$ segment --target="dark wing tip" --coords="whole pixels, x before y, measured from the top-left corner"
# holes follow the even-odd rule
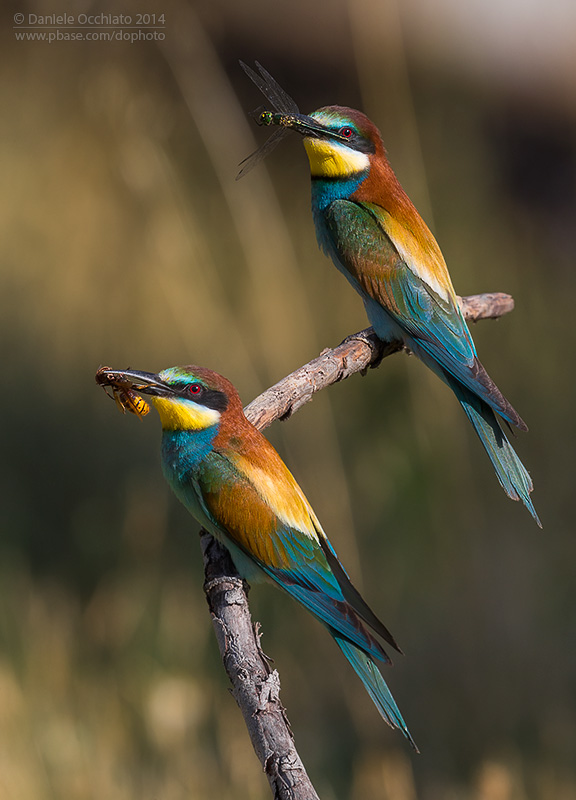
[[[353,585],[325,537],[319,536],[320,543],[329,565],[342,591],[344,598],[356,614],[376,633],[399,653],[405,655],[393,636],[387,628],[370,608],[358,591]],[[381,650],[390,664],[391,661],[383,649]]]

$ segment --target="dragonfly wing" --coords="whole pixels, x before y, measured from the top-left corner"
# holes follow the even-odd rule
[[[265,143],[254,152],[240,162],[241,169],[236,177],[236,181],[245,175],[250,171],[268,155],[289,132],[288,128],[280,128],[275,130]]]
[[[270,103],[275,111],[283,113],[300,113],[298,106],[291,96],[286,93],[285,91],[259,62],[255,62],[256,66],[260,73],[259,75],[241,60],[240,63],[241,67]]]

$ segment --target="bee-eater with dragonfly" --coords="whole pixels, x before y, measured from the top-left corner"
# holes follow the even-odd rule
[[[313,216],[319,245],[361,296],[369,319],[378,337],[384,341],[400,340],[452,389],[487,452],[501,486],[510,498],[522,501],[539,525],[539,520],[530,496],[533,486],[530,476],[511,445],[503,429],[503,424],[525,431],[527,426],[489,376],[479,360],[441,251],[433,235],[402,188],[388,160],[379,130],[361,111],[335,105],[324,107],[307,116],[300,113],[296,104],[261,65],[257,64],[259,74],[241,62],[243,69],[268,99],[273,110],[260,110],[256,118],[260,125],[275,125],[280,127],[261,148],[244,161],[239,177],[245,174],[291,129],[302,135],[311,170]]]
[[[393,637],[353,586],[311,507],[296,481],[272,445],[245,417],[237,391],[227,379],[205,368],[189,366],[166,369],[158,374],[101,367],[95,378],[100,385],[124,396],[143,395],[158,412],[162,426],[162,464],[165,477],[178,498],[202,526],[226,546],[240,574],[249,581],[268,579],[291,595],[325,626],[360,678],[384,720],[393,728],[399,729],[415,748],[414,742],[377,665],[391,663],[377,636],[400,652]],[[143,410],[133,402],[122,407],[141,416]]]

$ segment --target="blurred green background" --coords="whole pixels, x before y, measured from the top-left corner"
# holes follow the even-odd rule
[[[333,387],[268,434],[296,475],[355,582],[407,652],[385,675],[423,754],[417,756],[383,724],[359,682],[314,620],[273,589],[258,586],[250,593],[254,617],[263,624],[263,646],[281,672],[282,692],[301,754],[323,800],[561,799],[576,798],[576,547],[574,535],[574,304],[576,245],[576,6],[570,3],[344,0],[322,3],[217,0],[69,5],[63,0],[3,6],[0,78],[0,324],[2,339],[2,531],[0,539],[0,797],[18,800],[266,798],[270,795],[219,662],[203,592],[197,527],[170,494],[160,474],[158,421],[121,416],[93,382],[100,364],[154,370],[195,362],[227,374],[246,402],[287,373],[366,324],[361,302],[316,246],[310,211],[308,165],[299,137],[291,137],[245,179],[235,183],[238,162],[266,138],[246,115],[263,101],[237,64],[261,61],[306,112],[330,102],[360,107],[379,124],[399,178],[439,239],[459,294],[507,290],[517,299],[514,314],[473,329],[482,361],[531,428],[516,444],[533,477],[542,533],[523,508],[505,499],[478,442],[449,391],[413,359],[395,355],[374,372]],[[14,15],[81,13],[165,13],[165,41],[105,42],[16,41]]]

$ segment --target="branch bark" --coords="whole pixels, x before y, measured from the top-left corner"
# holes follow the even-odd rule
[[[285,711],[279,699],[280,683],[278,672],[271,669],[260,647],[258,630],[252,623],[247,596],[247,586],[238,574],[227,550],[206,531],[201,531],[201,541],[205,570],[205,590],[223,663],[232,684],[232,693],[242,712],[253,747],[267,777],[275,800],[319,800],[298,753]]]
[[[232,692],[242,712],[255,751],[269,780],[275,800],[319,800],[296,750],[288,719],[279,699],[280,682],[277,670],[271,670],[260,647],[258,631],[252,622],[247,597],[247,587],[236,571],[227,550],[205,531],[201,531],[201,542],[205,571],[205,590],[220,651],[226,671],[232,683]],[[318,357],[298,369],[261,394],[245,408],[246,417],[259,429],[263,429],[278,419],[287,419],[319,391],[356,373],[378,366],[384,358],[403,349],[402,342],[382,343],[370,327],[346,338],[337,348],[324,350]],[[495,319],[511,311],[514,306],[513,297],[502,292],[458,298],[466,320]]]

